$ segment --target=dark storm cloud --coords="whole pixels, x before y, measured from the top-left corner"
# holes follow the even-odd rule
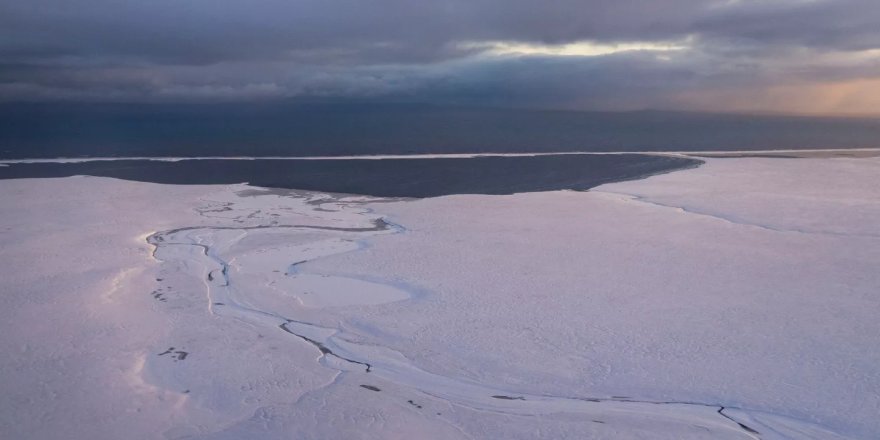
[[[7,99],[234,99],[310,96],[360,97],[567,107],[596,107],[674,105],[674,95],[719,89],[770,87],[781,81],[838,81],[877,77],[877,54],[868,51],[880,47],[880,5],[873,0],[625,0],[613,2],[594,0],[540,2],[516,0],[415,2],[403,0],[271,0],[253,1],[205,0],[143,2],[111,0],[0,0],[0,97]],[[688,46],[672,52],[634,51],[594,56],[558,56],[536,53],[526,56],[481,54],[476,43],[497,41],[537,44],[658,42]]]
[[[880,47],[880,3],[870,0],[784,0],[780,1],[742,1],[726,7],[722,7],[694,22],[693,32],[703,35],[727,38],[759,45],[783,45],[813,47],[848,50],[870,49]]]
[[[35,0],[24,2],[5,0],[0,17],[0,46],[6,56],[57,54],[80,56],[110,55],[146,59],[158,62],[201,63],[235,59],[280,58],[323,51],[337,55],[368,53],[379,58],[386,51],[404,60],[449,57],[449,44],[470,40],[511,40],[556,43],[587,39],[601,41],[673,39],[693,34],[752,41],[763,44],[832,45],[849,48],[876,45],[880,34],[880,7],[872,0],[744,0],[736,2],[696,0],[572,1],[541,2],[516,0],[473,1],[457,0],[418,2],[400,0],[364,1],[349,0],[265,1],[194,0],[186,1]]]

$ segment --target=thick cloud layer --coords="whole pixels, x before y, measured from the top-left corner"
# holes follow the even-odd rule
[[[880,3],[872,0],[567,0],[544,2],[517,0],[442,0],[437,2],[332,0],[156,0],[149,2],[110,0],[0,0],[0,100],[225,100],[321,97],[419,101],[559,108],[626,109],[647,107],[847,113],[880,113],[880,92],[874,92],[880,76]]]

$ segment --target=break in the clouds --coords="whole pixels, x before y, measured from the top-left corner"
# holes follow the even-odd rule
[[[650,108],[880,114],[880,4],[874,0],[563,0],[548,2],[513,0],[364,1],[354,0],[156,0],[149,2],[117,0],[0,0],[0,100],[192,101],[296,98],[365,99],[551,108],[600,109]]]

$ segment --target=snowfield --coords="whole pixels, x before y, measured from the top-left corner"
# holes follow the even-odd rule
[[[562,191],[501,196],[462,195],[410,200],[230,186],[172,186],[89,177],[0,180],[0,438],[21,439],[391,439],[585,438],[646,439],[880,439],[880,158],[710,158],[699,168],[601,186],[589,192]]]

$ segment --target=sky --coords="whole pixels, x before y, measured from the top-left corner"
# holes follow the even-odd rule
[[[429,1],[393,0],[0,0],[0,101],[221,102],[276,100],[347,100],[427,103],[500,107],[593,110],[665,109],[670,110],[880,116],[880,2],[874,0],[443,0]]]

